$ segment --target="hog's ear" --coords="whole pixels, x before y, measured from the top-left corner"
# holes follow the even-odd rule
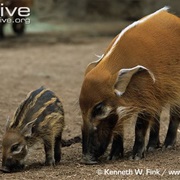
[[[6,121],[5,130],[6,132],[8,130],[11,122],[10,119],[10,117],[8,116]]]
[[[86,67],[85,75],[89,72],[95,67],[96,67],[99,62],[101,61],[104,56],[104,54],[100,56],[96,55],[99,59],[89,64],[87,68]]]
[[[147,71],[152,79],[153,81],[154,82],[155,82],[155,78],[153,73],[150,70],[143,66],[139,65],[137,66],[136,66],[132,68],[125,69],[121,69],[118,74],[118,75],[115,85],[115,93],[119,96],[120,96],[125,92],[128,85],[131,80],[132,76],[139,72],[143,71]]]
[[[32,121],[28,123],[27,123],[21,131],[21,134],[25,137],[31,137],[32,133],[32,129],[34,125],[34,123],[36,120],[36,119]]]

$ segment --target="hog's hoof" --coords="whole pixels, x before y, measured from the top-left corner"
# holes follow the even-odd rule
[[[98,161],[90,160],[82,159],[81,162],[82,164],[91,165],[98,164]]]
[[[95,158],[91,158],[93,157],[86,155],[88,156],[85,156],[82,158],[81,163],[88,165],[93,165],[98,163],[98,162]]]
[[[134,161],[135,159],[137,161],[142,159],[142,157],[137,156],[133,157],[135,156],[130,156],[129,159],[130,160]]]
[[[149,152],[153,152],[158,148],[154,147],[148,147],[147,150]]]
[[[56,164],[54,159],[50,159],[52,160],[46,160],[45,162],[45,166],[50,166],[54,167]]]
[[[115,156],[109,155],[107,158],[107,160],[112,160],[113,161],[121,159],[123,157],[120,155],[115,155],[117,156],[113,155]]]
[[[129,157],[130,160],[140,160],[144,158],[144,152],[142,153],[136,153],[136,154]]]
[[[162,147],[162,151],[175,149],[175,145],[166,145],[168,146],[164,145]]]
[[[161,148],[160,143],[159,141],[154,143],[149,143],[147,146],[147,152],[153,152],[157,149]]]

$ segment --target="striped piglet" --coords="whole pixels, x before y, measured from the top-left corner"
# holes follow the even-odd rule
[[[6,131],[3,137],[2,146],[2,171],[6,172],[10,172],[19,170],[24,167],[24,161],[27,154],[29,148],[33,146],[38,140],[43,140],[44,148],[46,156],[45,165],[54,165],[60,161],[61,157],[61,139],[64,123],[64,112],[63,107],[60,101],[55,94],[51,91],[43,87],[31,92],[27,97],[20,105],[16,111],[11,121],[7,121]]]

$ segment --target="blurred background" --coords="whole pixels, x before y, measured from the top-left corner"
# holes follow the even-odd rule
[[[160,8],[164,6],[169,6],[173,8],[173,10],[180,13],[179,6],[180,2],[176,0],[75,0],[34,0],[34,8],[36,15],[40,18],[53,18],[55,17],[60,19],[58,20],[71,20],[86,21],[90,20],[92,21],[101,20],[118,19],[135,20]]]
[[[132,22],[156,10],[165,6],[171,7],[170,11],[180,16],[180,1],[174,0],[108,0],[0,0],[2,2],[8,6],[12,9],[16,6],[29,6],[31,9],[30,23],[24,25],[23,29],[23,33],[19,33],[19,35],[24,34],[29,35],[26,40],[33,41],[32,35],[36,35],[36,41],[42,42],[43,41],[48,41],[47,36],[48,33],[49,37],[49,41],[69,41],[72,37],[75,38],[85,36],[113,36],[115,35],[126,26]],[[13,32],[12,24],[2,25],[4,36],[9,37],[14,37],[17,32]]]

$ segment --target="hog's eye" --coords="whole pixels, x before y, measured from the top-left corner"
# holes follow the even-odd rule
[[[11,152],[18,151],[19,148],[19,144],[14,144],[11,148]]]
[[[97,116],[97,115],[101,115],[103,112],[104,106],[104,102],[103,104],[102,102],[98,104],[93,108],[92,115],[93,118]]]

